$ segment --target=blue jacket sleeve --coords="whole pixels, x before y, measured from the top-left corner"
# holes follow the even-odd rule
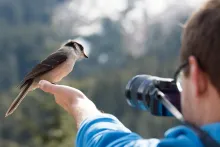
[[[145,140],[135,133],[132,132],[123,125],[117,118],[112,115],[108,114],[103,114],[101,115],[88,118],[81,124],[76,137],[76,146],[79,147],[88,147],[92,146],[97,147],[108,147],[113,146],[115,147],[128,146],[126,147],[135,146],[156,147],[160,140],[156,139],[151,139]]]
[[[101,114],[101,115],[88,118],[81,124],[77,134],[76,141],[76,147],[88,147],[92,146],[97,147],[119,147],[124,146],[128,147],[132,146],[133,147],[176,147],[203,147],[203,146],[199,138],[194,131],[189,128],[185,126],[179,126],[169,129],[165,134],[164,138],[160,140],[156,139],[143,139],[137,134],[132,132],[123,125],[117,118],[112,115],[108,114]],[[219,136],[220,128],[220,122],[213,124],[209,124],[201,128],[206,131],[215,139],[220,142],[220,134]]]

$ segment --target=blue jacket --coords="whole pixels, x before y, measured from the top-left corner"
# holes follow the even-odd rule
[[[76,146],[79,147],[117,147],[123,147],[121,146],[131,147],[129,146],[136,147],[140,146],[143,147],[203,147],[202,143],[196,134],[190,129],[185,126],[178,126],[170,129],[166,131],[164,139],[145,139],[141,138],[138,134],[132,132],[123,125],[117,118],[112,115],[108,114],[101,114],[103,115],[95,116],[91,117],[82,122],[78,131],[76,138]],[[201,128],[208,132],[214,139],[220,143],[220,122],[206,125]]]

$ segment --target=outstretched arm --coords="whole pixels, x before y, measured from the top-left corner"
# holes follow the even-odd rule
[[[99,111],[96,107],[94,103],[85,96],[82,92],[77,89],[70,87],[62,85],[55,85],[50,83],[46,81],[40,81],[39,86],[43,91],[53,94],[55,98],[56,103],[62,107],[71,115],[72,115],[76,123],[78,130],[76,141],[76,146],[84,146],[82,147],[94,146],[98,147],[99,146],[139,146],[156,147],[159,141],[156,139],[144,140],[138,135],[132,132],[128,129],[115,117],[109,114],[104,114]]]

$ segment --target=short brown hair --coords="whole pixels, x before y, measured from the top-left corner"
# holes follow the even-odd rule
[[[206,3],[197,11],[193,14],[187,22],[183,31],[182,38],[182,43],[180,57],[181,55],[181,62],[184,62],[188,60],[189,56],[195,56],[201,65],[203,70],[207,73],[210,79],[212,84],[220,91],[220,0],[211,0]]]

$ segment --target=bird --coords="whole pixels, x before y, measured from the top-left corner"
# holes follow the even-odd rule
[[[60,81],[65,77],[72,71],[76,61],[81,59],[88,58],[84,51],[84,47],[79,43],[73,40],[69,40],[63,44],[60,48],[51,54],[46,58],[34,67],[32,69],[28,74],[24,77],[19,86],[20,92],[16,98],[14,100],[8,109],[5,115],[5,117],[6,117],[12,114],[17,108],[28,93],[38,88],[39,88],[38,84],[40,80],[46,80],[54,84],[55,84]]]

